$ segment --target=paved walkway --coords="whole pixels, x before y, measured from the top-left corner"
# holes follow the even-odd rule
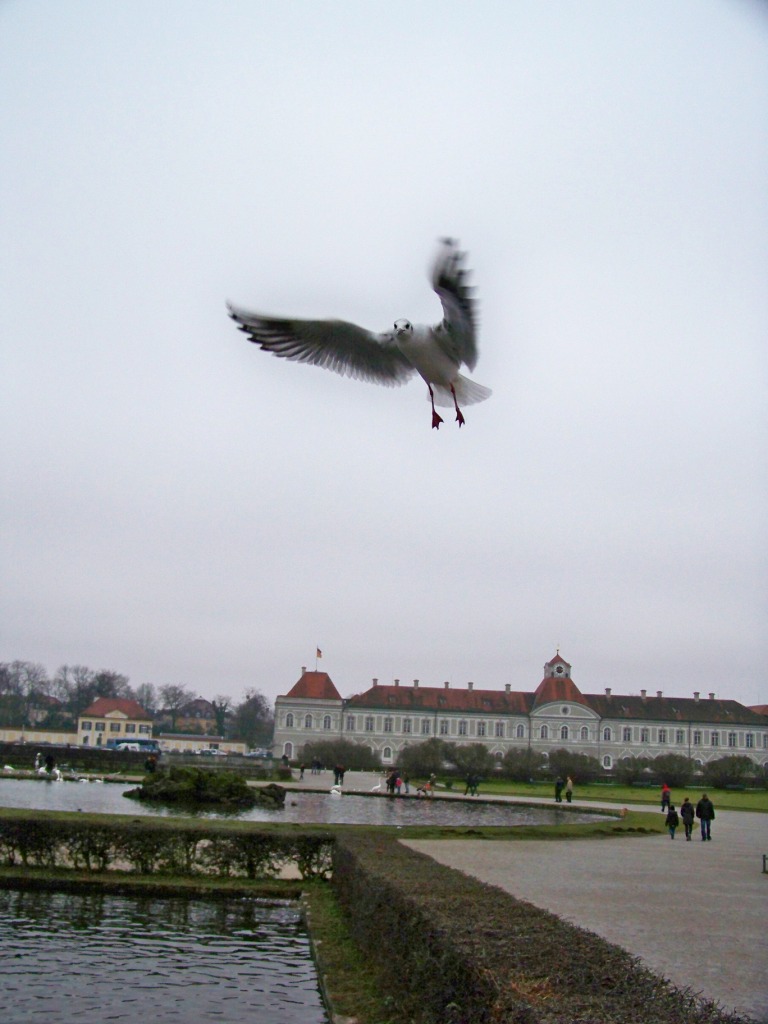
[[[730,811],[717,812],[710,842],[702,842],[697,831],[692,842],[686,842],[680,830],[673,842],[667,835],[610,839],[511,842],[475,840],[409,840],[406,844],[444,863],[546,909],[625,948],[674,983],[768,1024],[768,874],[762,874],[762,855],[768,852],[768,815]],[[344,790],[366,792],[378,781],[372,774],[350,772],[345,777]],[[312,776],[305,774],[305,783],[321,788],[333,775]],[[574,801],[574,805],[595,808],[595,803]],[[649,811],[648,805],[634,805],[633,809]]]

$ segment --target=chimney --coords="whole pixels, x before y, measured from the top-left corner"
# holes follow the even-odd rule
[[[395,687],[398,687],[399,685],[399,679],[395,679],[394,682]]]
[[[656,694],[657,698],[661,699],[663,695],[663,694],[661,690],[658,690]]]
[[[372,680],[372,683],[373,687],[377,687],[378,683],[378,678],[374,677]]]
[[[715,698],[715,694],[716,693],[713,692],[709,693],[709,698],[710,700],[714,700]]]
[[[414,679],[413,682],[414,689],[419,687],[419,679]]]
[[[694,699],[697,704],[699,701],[700,696],[700,692],[696,691],[694,691]]]
[[[473,685],[474,685],[472,681],[469,681],[467,685],[468,686],[468,690],[471,691],[473,690]]]
[[[647,690],[642,688],[640,692],[642,701],[646,701],[647,695]]]
[[[607,697],[611,697],[611,692],[612,692],[610,687],[606,687],[605,690],[605,694]]]
[[[444,684],[444,688],[447,689],[449,688],[449,681],[445,681]]]
[[[511,684],[507,683],[506,685],[505,683],[505,692],[510,693],[511,691]]]
[[[306,670],[307,672],[306,666],[302,666],[301,669],[301,671],[302,675],[306,673]]]

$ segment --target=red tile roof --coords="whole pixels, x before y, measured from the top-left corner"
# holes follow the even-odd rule
[[[756,726],[764,723],[763,716],[733,700],[727,700],[665,696],[659,697],[614,694],[610,695],[585,695],[585,703],[603,719],[640,719],[687,723],[716,724],[722,727],[739,724]]]
[[[584,705],[588,703],[571,678],[566,676],[548,676],[543,679],[534,694],[534,706],[539,706],[552,702],[571,702]]]
[[[404,711],[462,712],[461,711],[485,713],[527,714],[533,706],[533,695],[528,693],[471,689],[454,689],[442,687],[377,685],[363,693],[353,696],[347,703],[351,707],[390,709]]]
[[[152,721],[151,716],[135,701],[128,699],[99,697],[81,713],[80,717],[88,716],[97,717],[104,717],[113,712],[118,711],[130,719]]]
[[[290,698],[306,698],[318,700],[341,700],[341,696],[327,673],[314,671],[305,671],[286,696]]]

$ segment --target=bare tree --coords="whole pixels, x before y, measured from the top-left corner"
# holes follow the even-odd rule
[[[236,737],[244,741],[251,746],[268,746],[272,741],[274,726],[274,718],[271,704],[264,695],[252,688],[246,691],[244,699],[234,710],[232,727]]]
[[[159,687],[159,693],[162,706],[162,710],[168,712],[171,720],[171,729],[175,732],[177,719],[180,711],[185,705],[194,699],[194,694],[187,688],[180,684],[167,684]]]
[[[133,697],[146,712],[153,714],[157,710],[158,704],[158,697],[157,688],[151,683],[144,683],[135,688],[133,692]]]

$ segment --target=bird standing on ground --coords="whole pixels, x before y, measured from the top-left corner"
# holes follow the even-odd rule
[[[229,315],[248,336],[264,350],[284,358],[315,364],[341,374],[390,386],[403,384],[416,372],[426,381],[432,408],[432,428],[438,428],[443,421],[434,406],[454,406],[459,427],[465,422],[460,406],[482,401],[490,396],[491,391],[461,375],[458,371],[463,364],[473,370],[478,359],[474,302],[463,265],[465,254],[460,251],[455,239],[442,239],[431,273],[431,283],[442,304],[443,320],[434,326],[414,325],[407,319],[396,320],[391,331],[377,334],[349,322],[338,320],[309,320],[276,318],[246,311],[229,304]]]

